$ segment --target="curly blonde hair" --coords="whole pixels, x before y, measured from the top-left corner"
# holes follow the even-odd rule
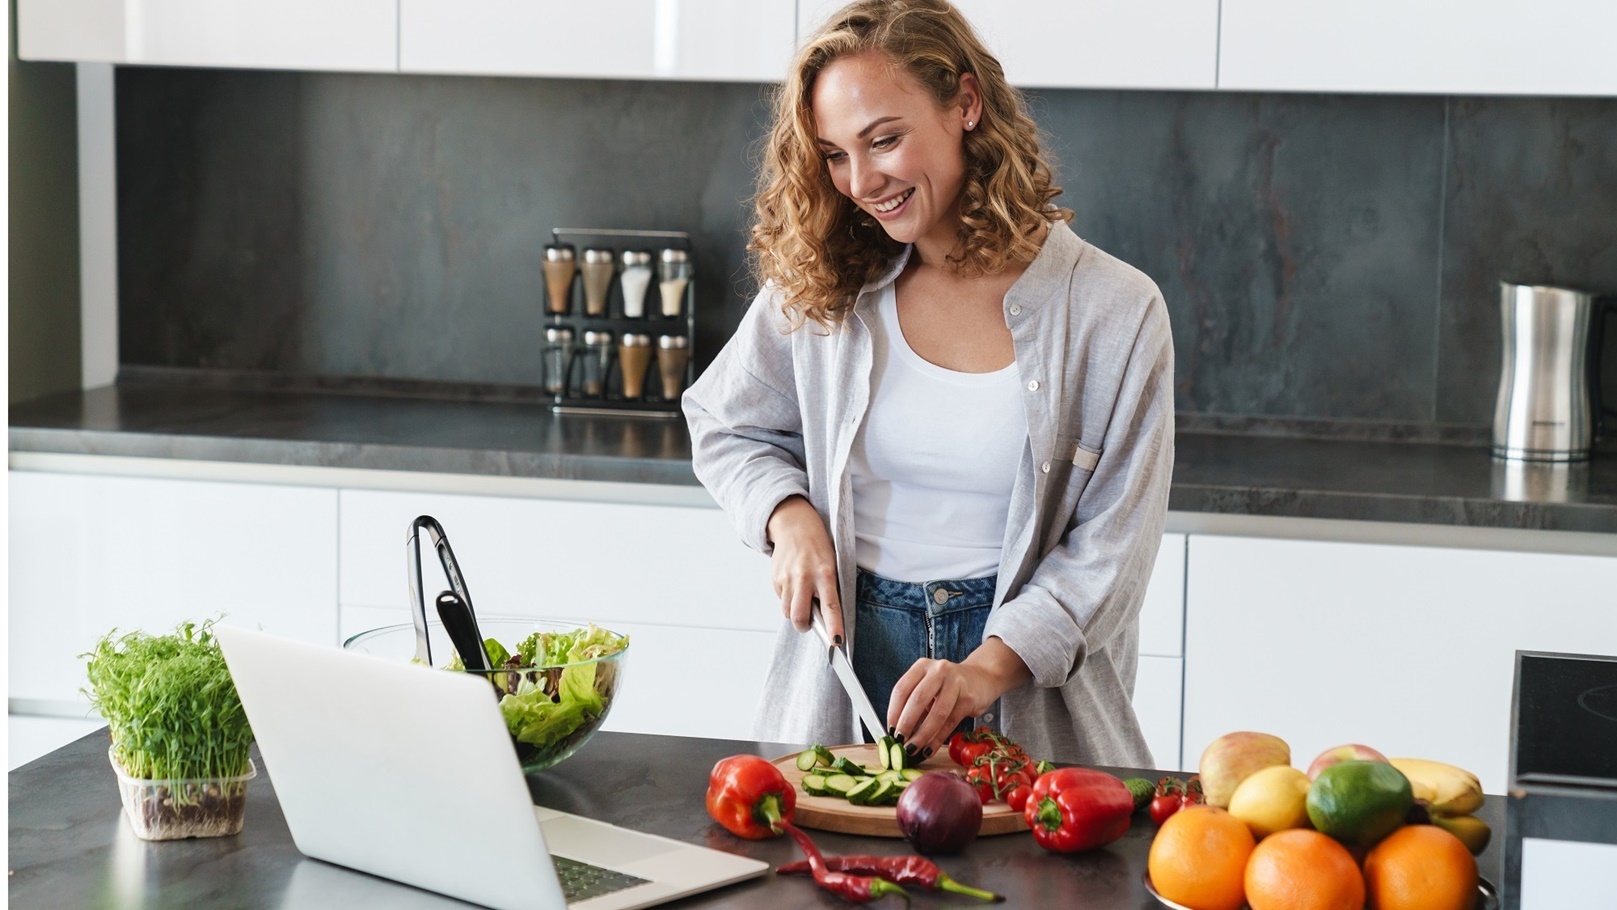
[[[834,187],[818,147],[811,100],[816,78],[833,60],[877,50],[910,73],[941,107],[958,99],[962,74],[975,74],[982,102],[980,123],[963,137],[966,165],[958,243],[947,262],[958,275],[973,277],[998,273],[1012,262],[1031,262],[1039,252],[1044,226],[1053,219],[1071,221],[1073,212],[1051,205],[1060,191],[1021,92],[1009,85],[997,60],[989,53],[963,16],[947,0],[856,0],[833,15],[800,49],[785,82],[774,95],[775,116],[761,160],[749,248],[760,284],[773,284],[784,294],[784,308],[795,330],[809,320],[828,330],[850,309],[860,288],[889,268],[903,247]]]

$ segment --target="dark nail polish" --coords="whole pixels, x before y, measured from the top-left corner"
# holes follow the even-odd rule
[[[843,640],[841,635],[836,635],[833,639],[834,644],[838,646],[842,645]]]
[[[898,743],[903,744],[905,741],[905,736],[901,733],[895,733],[895,738]]]
[[[915,747],[912,745],[905,745],[904,750],[905,754],[910,757],[915,757],[917,753]]]
[[[933,754],[933,748],[927,747],[923,752],[923,759],[929,757]]]
[[[895,735],[895,729],[892,725],[887,728],[887,733],[890,737]]]

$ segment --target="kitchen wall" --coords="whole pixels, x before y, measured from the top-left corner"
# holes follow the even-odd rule
[[[743,247],[754,145],[768,115],[762,86],[121,68],[117,74],[121,361],[126,365],[513,384],[537,384],[542,288],[539,252],[552,226],[627,226],[691,230],[698,263],[698,360],[707,360],[733,329],[751,295]],[[1035,94],[1079,233],[1144,270],[1160,284],[1172,315],[1178,358],[1178,404],[1182,413],[1339,426],[1394,425],[1402,435],[1467,435],[1490,421],[1499,359],[1498,279],[1617,289],[1617,100],[1088,91]]]
[[[81,373],[78,232],[77,141],[75,68],[72,64],[19,62],[12,38],[8,62],[8,397],[11,402],[79,388]],[[15,36],[15,3],[9,5],[13,26],[8,34]]]

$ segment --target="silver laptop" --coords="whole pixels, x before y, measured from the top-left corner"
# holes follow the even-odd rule
[[[220,626],[216,631],[296,846],[305,855],[500,910],[625,910],[650,906],[766,873],[767,863],[534,806],[495,700],[483,679],[285,639],[246,629]]]

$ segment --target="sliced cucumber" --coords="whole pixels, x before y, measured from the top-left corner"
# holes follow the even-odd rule
[[[903,768],[900,773],[906,781],[915,781],[925,774],[926,772],[918,768]]]
[[[898,788],[893,780],[878,780],[877,785],[874,791],[869,795],[867,805],[886,805],[889,799],[896,803]]]
[[[846,796],[848,792],[856,786],[859,781],[854,776],[837,773],[825,776],[825,786],[829,795]]]
[[[831,766],[835,763],[836,757],[829,749],[822,745],[817,744],[812,747],[812,751],[816,754],[819,762],[827,767]]]
[[[876,775],[878,780],[884,782],[896,782],[903,779],[903,775],[901,770],[889,770],[883,771]]]
[[[797,757],[795,763],[798,770],[805,772],[812,771],[818,763],[818,754],[812,749],[801,752]]]
[[[865,778],[857,783],[847,792],[846,797],[851,804],[858,805],[870,805],[872,796],[881,784],[874,778]]]
[[[890,742],[884,762],[889,767],[896,770],[901,770],[908,766],[908,756],[903,746],[895,740]]]
[[[802,786],[805,792],[811,795],[822,796],[831,795],[832,791],[827,786],[827,776],[823,774],[810,773],[805,775],[802,780]]]
[[[887,736],[883,736],[876,743],[880,765],[883,770],[889,770],[895,767],[891,762],[891,747],[897,742],[891,737]]]
[[[866,776],[865,769],[845,756],[837,756],[831,766],[832,770],[838,773],[847,774],[855,776]]]

